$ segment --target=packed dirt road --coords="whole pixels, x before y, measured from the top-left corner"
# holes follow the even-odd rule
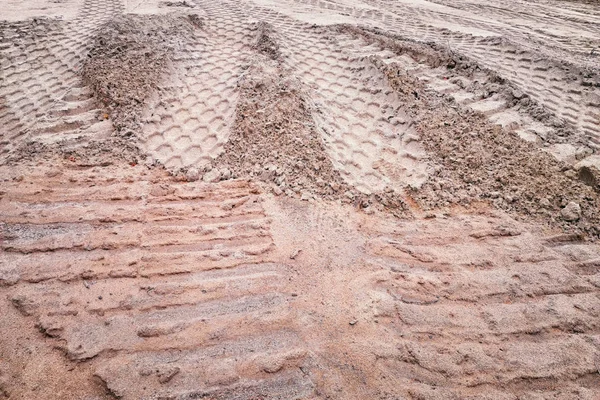
[[[70,0],[6,0],[0,15],[0,399],[403,399],[600,400],[600,6],[596,1],[536,0],[244,0],[240,1]]]

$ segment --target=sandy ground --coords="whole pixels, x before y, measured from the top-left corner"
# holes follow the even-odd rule
[[[122,0],[9,0],[2,5],[0,20],[0,399],[405,399],[598,400],[600,392],[600,6],[594,1],[522,0],[316,0],[170,1]]]

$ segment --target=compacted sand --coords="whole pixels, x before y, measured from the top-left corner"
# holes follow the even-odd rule
[[[596,1],[536,0],[184,0],[6,0],[0,14],[0,399],[405,399],[600,400],[600,6]]]

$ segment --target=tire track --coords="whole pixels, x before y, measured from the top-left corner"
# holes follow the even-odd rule
[[[455,18],[444,14],[402,4],[383,2],[374,2],[373,6],[356,4],[349,7],[344,5],[325,2],[300,1],[296,4],[310,5],[331,15],[347,15],[360,24],[373,25],[392,33],[421,42],[435,42],[441,45],[446,45],[452,50],[471,58],[490,70],[497,71],[502,78],[512,83],[560,119],[576,133],[575,138],[567,138],[566,142],[579,143],[597,150],[600,133],[597,128],[598,124],[597,78],[593,71],[590,78],[576,67],[563,65],[558,61],[565,58],[574,59],[569,55],[560,55],[539,57],[539,45],[535,50],[515,41],[514,32],[501,30],[494,34],[494,26],[489,26],[491,31],[480,36],[440,27],[431,24],[432,19],[441,19],[445,27],[449,18]],[[457,17],[457,23],[470,25],[469,21]],[[472,25],[486,28],[485,24],[473,21]]]
[[[123,8],[119,0],[86,0],[76,18],[70,21],[47,20],[24,22],[6,25],[3,29],[10,40],[19,42],[19,46],[7,47],[1,50],[5,77],[0,85],[0,97],[5,98],[5,108],[0,111],[0,122],[3,126],[4,154],[17,147],[25,141],[38,140],[49,142],[78,137],[86,129],[96,125],[92,130],[106,133],[106,125],[99,122],[91,99],[92,95],[83,88],[76,71],[90,45],[90,39],[101,24],[122,12]]]
[[[213,3],[199,4],[206,17],[203,32],[197,33],[193,43],[176,58],[183,75],[180,81],[173,84],[171,97],[163,100],[159,106],[148,112],[149,116],[148,121],[144,128],[143,148],[152,156],[172,170],[194,166],[203,167],[223,152],[223,144],[227,141],[233,122],[238,93],[236,86],[237,80],[242,73],[245,61],[251,55],[250,46],[252,34],[250,25],[242,23],[244,16],[243,12],[231,13]]]
[[[529,233],[512,228],[513,236],[500,233],[512,229],[500,220],[481,218],[465,220],[451,218],[407,225],[403,228],[393,225],[372,227],[383,236],[373,238],[367,245],[367,253],[371,255],[366,261],[377,268],[370,279],[374,291],[368,295],[373,312],[372,316],[397,334],[393,350],[382,342],[373,347],[379,355],[375,368],[383,375],[391,377],[395,385],[403,385],[411,398],[466,398],[481,396],[481,390],[495,398],[511,398],[536,394],[543,396],[562,395],[571,398],[591,399],[598,388],[584,379],[596,368],[598,322],[599,318],[598,290],[590,276],[582,276],[569,271],[563,248],[551,248]],[[592,255],[584,244],[567,251],[586,260]],[[517,384],[528,379],[539,382],[537,386]],[[534,257],[522,262],[526,253]],[[580,351],[583,356],[572,356]]]
[[[140,398],[160,394],[178,397],[208,395],[220,398],[250,398],[267,393],[275,398],[304,398],[315,390],[311,379],[297,369],[311,359],[294,327],[294,311],[289,308],[290,295],[282,285],[289,271],[286,265],[269,262],[274,245],[258,191],[246,181],[232,181],[209,185],[151,183],[165,173],[152,173],[132,184],[128,182],[132,177],[114,170],[106,180],[90,187],[87,183],[95,175],[90,171],[65,171],[52,179],[42,175],[27,176],[37,189],[33,192],[15,183],[4,186],[9,194],[0,201],[3,237],[0,273],[0,281],[13,305],[24,315],[34,317],[39,330],[55,339],[70,360],[93,360],[94,370],[115,397]],[[122,367],[136,364],[135,370],[124,375]]]

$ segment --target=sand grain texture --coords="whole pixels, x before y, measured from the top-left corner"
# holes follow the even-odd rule
[[[7,0],[0,18],[0,399],[404,399],[597,400],[600,396],[600,79],[598,73],[600,6],[594,1],[525,0],[313,0],[171,1],[149,0]]]

